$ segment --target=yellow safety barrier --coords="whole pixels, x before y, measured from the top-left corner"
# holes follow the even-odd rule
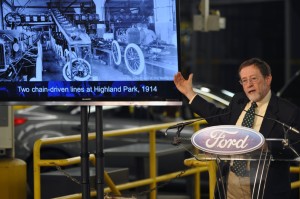
[[[195,158],[185,159],[184,163],[186,166],[195,167],[206,167],[208,168],[209,176],[209,195],[210,199],[212,199],[214,198],[214,194],[216,181],[216,168],[217,170],[216,162],[212,160],[210,161],[201,161],[195,159]],[[199,188],[195,187],[195,194],[196,196],[196,192],[200,192],[200,186],[197,187]],[[196,179],[195,183],[200,185],[200,178],[196,178],[195,181]]]
[[[157,190],[155,188],[157,187],[157,183],[169,180],[174,178],[178,176],[184,177],[190,175],[195,175],[195,180],[200,178],[200,172],[208,172],[208,168],[205,164],[201,167],[197,167],[188,169],[183,173],[180,171],[157,176],[156,151],[156,131],[166,129],[171,126],[177,124],[176,122],[171,122],[169,123],[159,124],[127,129],[108,131],[103,132],[103,137],[109,137],[122,136],[132,134],[149,133],[149,144],[150,148],[149,153],[149,178],[147,178],[135,181],[117,185],[115,185],[109,177],[107,172],[104,179],[108,186],[108,187],[104,189],[104,193],[109,193],[111,192],[117,195],[120,195],[120,191],[138,187],[149,185],[150,190],[154,189],[150,193],[150,199],[155,199],[157,194]],[[34,145],[34,199],[41,199],[41,174],[40,167],[66,166],[80,163],[80,157],[74,157],[66,159],[41,159],[41,148],[47,145],[67,143],[75,142],[79,142],[81,137],[80,135],[74,135],[70,136],[50,138],[45,138],[37,140]],[[81,193],[65,196],[59,197],[64,199],[71,198],[81,198]],[[195,198],[200,198],[200,181],[194,186],[197,191]],[[205,123],[204,121],[193,123],[193,126],[195,131],[199,130],[201,124]],[[96,137],[96,133],[89,133],[88,138],[93,141]],[[95,191],[91,191],[91,197],[96,196]],[[94,162],[94,156],[90,155],[90,161]]]
[[[122,136],[132,134],[149,133],[149,143],[150,147],[149,154],[149,178],[134,181],[122,184],[116,185],[114,183],[106,172],[104,174],[104,180],[108,186],[104,189],[104,193],[112,193],[116,195],[121,195],[121,191],[149,185],[149,188],[154,190],[150,194],[150,199],[155,199],[157,194],[156,186],[157,188],[157,183],[173,179],[179,175],[182,177],[194,175],[194,199],[200,199],[201,194],[200,189],[200,172],[209,172],[209,195],[210,199],[214,198],[214,192],[216,180],[216,165],[215,161],[197,161],[193,158],[184,160],[184,164],[191,167],[182,174],[181,171],[166,174],[157,176],[156,151],[156,131],[166,129],[170,126],[178,124],[174,122],[161,124],[152,125],[135,128],[118,130],[108,131],[103,132],[103,137],[109,137]],[[57,159],[53,160],[47,159],[41,159],[41,148],[47,145],[67,143],[80,141],[80,135],[74,135],[70,136],[50,138],[45,138],[37,140],[34,145],[34,199],[41,199],[41,186],[40,167],[67,166],[80,163],[80,157],[74,157],[66,159]],[[82,198],[81,193],[66,196],[62,196],[56,199],[78,199]],[[201,125],[206,123],[203,121],[193,123],[194,132],[198,131]],[[289,169],[291,173],[300,173],[300,167],[293,166]],[[300,187],[300,178],[299,180],[291,183],[291,187],[292,189]],[[96,133],[89,133],[88,138],[93,141],[96,137]],[[95,197],[97,193],[93,189],[91,192],[91,197]],[[90,160],[93,164],[95,160],[94,155],[90,155]],[[198,153],[198,149],[195,149],[194,153]]]
[[[26,199],[26,164],[23,160],[12,158],[0,158],[0,193],[1,199]]]
[[[300,166],[291,166],[290,168],[290,172],[293,173],[297,173],[299,176],[299,180],[297,181],[291,182],[291,188],[294,189],[298,188],[299,190],[299,192],[300,193]],[[299,199],[300,198],[300,194],[299,195]]]

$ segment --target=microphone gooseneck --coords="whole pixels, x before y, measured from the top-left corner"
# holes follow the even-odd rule
[[[290,130],[295,133],[299,134],[299,130],[298,130],[295,128],[280,121],[276,119],[264,116],[254,113],[254,115],[255,115],[262,118],[273,121],[277,123],[282,125],[285,128],[287,128],[287,130]],[[283,146],[286,148],[286,147],[292,150],[292,152],[297,156],[295,157],[300,157],[300,153],[299,155],[298,152],[293,148],[291,144],[289,144],[289,141],[287,137],[288,137],[287,132],[285,129],[284,132],[285,130],[284,135],[284,139],[282,141]],[[248,112],[247,110],[243,110],[243,111]]]
[[[183,122],[181,122],[175,125],[173,125],[167,128],[165,132],[165,135],[167,135],[168,130],[173,129],[177,129],[176,135],[173,140],[173,143],[171,144],[177,145],[181,142],[180,139],[180,135],[181,131],[185,128],[184,127],[192,124],[196,122],[205,120],[214,118],[224,116],[230,114],[230,112],[226,112],[226,113],[219,114],[203,118],[196,119],[191,121]]]
[[[280,121],[276,119],[264,116],[254,113],[254,115],[265,119],[273,121],[280,124],[284,127],[285,127],[290,130],[298,134],[300,134],[299,130],[298,130],[295,128]],[[247,110],[243,110],[243,111],[248,112]]]

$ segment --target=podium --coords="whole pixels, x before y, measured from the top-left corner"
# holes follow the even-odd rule
[[[299,156],[295,150],[290,146],[288,144],[288,140],[284,139],[266,139],[259,133],[251,129],[244,127],[240,127],[229,125],[222,125],[220,126],[208,127],[195,133],[192,138],[192,142],[195,147],[200,149],[201,153],[197,154],[193,158],[187,159],[184,162],[186,166],[207,166],[209,171],[210,198],[226,199],[231,194],[232,190],[239,192],[244,196],[248,194],[250,199],[261,199],[266,198],[266,196],[273,187],[270,185],[274,179],[279,179],[273,177],[274,173],[274,167],[282,170],[285,174],[289,172],[290,162],[299,162]],[[234,161],[247,161],[247,173],[243,176],[237,176],[232,169]],[[287,182],[286,176],[282,175],[282,181]],[[233,183],[235,189],[231,189]],[[271,169],[272,174],[268,175]],[[283,190],[287,187],[282,187]]]

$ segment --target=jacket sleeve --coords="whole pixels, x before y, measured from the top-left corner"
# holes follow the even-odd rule
[[[242,95],[238,94],[232,98],[232,99],[228,107],[227,107],[223,109],[218,107],[212,103],[208,102],[204,99],[198,95],[195,97],[190,105],[193,112],[194,112],[205,119],[209,124],[210,125],[220,125],[235,124],[237,118],[240,114],[242,109],[240,108],[245,105],[239,104],[242,98],[243,99],[244,99]],[[243,103],[248,103],[243,100],[242,104]]]

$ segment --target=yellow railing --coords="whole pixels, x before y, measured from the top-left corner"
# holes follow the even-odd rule
[[[149,178],[141,179],[135,181],[117,185],[116,186],[106,173],[104,174],[105,179],[104,179],[108,187],[104,189],[104,193],[108,193],[112,192],[116,195],[120,195],[120,191],[142,186],[146,186],[149,185],[149,189],[154,190],[150,192],[150,198],[155,199],[157,194],[156,186],[157,188],[157,183],[169,180],[175,178],[182,172],[180,171],[157,176],[156,151],[156,132],[159,130],[163,130],[178,123],[173,122],[169,123],[145,126],[136,128],[117,130],[107,131],[103,132],[103,137],[109,137],[122,136],[132,134],[149,133],[149,144],[150,148],[149,153]],[[34,199],[41,199],[41,172],[40,168],[43,167],[66,166],[80,163],[80,157],[74,157],[66,159],[41,159],[41,148],[47,145],[60,144],[65,143],[80,142],[81,136],[79,135],[68,136],[51,138],[43,138],[36,141],[34,145]],[[203,172],[208,171],[207,165],[202,165],[204,166],[191,168],[187,170],[180,176],[183,177],[190,175],[195,175],[195,198],[200,198],[200,173]],[[71,195],[59,197],[64,199],[71,198],[81,198],[81,193]],[[199,130],[201,124],[206,123],[202,121],[203,122],[197,122],[193,124],[194,131]],[[88,138],[93,141],[96,137],[96,133],[89,133]],[[92,154],[90,157],[90,161],[94,162],[95,158]],[[95,191],[91,191],[91,196],[95,196],[97,194]]]
[[[291,166],[290,168],[290,172],[293,173],[297,173],[299,176],[299,180],[292,182],[291,183],[291,188],[294,189],[298,188],[299,190],[299,192],[300,193],[300,166]],[[299,199],[300,198],[300,194],[299,195]]]
[[[179,175],[183,177],[190,175],[194,175],[194,199],[200,199],[200,172],[209,172],[209,198],[214,199],[214,191],[216,180],[216,170],[215,161],[199,161],[196,165],[191,163],[191,159],[186,159],[183,163],[187,166],[191,166],[191,168],[187,170],[181,175],[181,171],[166,174],[157,176],[156,151],[156,131],[166,129],[170,126],[177,124],[174,122],[172,123],[168,123],[145,126],[136,128],[117,130],[103,132],[103,137],[111,137],[122,136],[132,134],[149,133],[149,144],[150,148],[149,153],[149,178],[141,179],[132,182],[116,185],[114,183],[106,172],[104,174],[104,180],[108,186],[108,187],[104,189],[104,193],[112,193],[115,195],[121,195],[120,191],[143,186],[149,185],[149,189],[154,189],[150,194],[150,199],[155,199],[157,194],[156,186],[157,188],[157,183],[169,180],[175,178]],[[81,136],[79,135],[74,135],[70,136],[50,138],[45,138],[37,140],[34,145],[34,199],[41,199],[41,184],[40,167],[67,166],[80,163],[80,157],[74,157],[66,159],[41,159],[41,149],[43,146],[57,144],[76,142],[80,142]],[[61,199],[78,199],[82,198],[81,193],[58,197]],[[291,183],[291,189],[300,188],[300,178],[299,180]],[[202,121],[203,122],[197,122],[193,124],[194,132],[198,131],[201,124],[206,123]],[[300,167],[294,166],[290,168],[290,172],[300,174]],[[93,141],[96,137],[96,133],[89,133],[88,138]],[[90,154],[90,160],[95,166],[95,156]],[[91,195],[92,197],[96,196],[96,192],[92,190]]]

